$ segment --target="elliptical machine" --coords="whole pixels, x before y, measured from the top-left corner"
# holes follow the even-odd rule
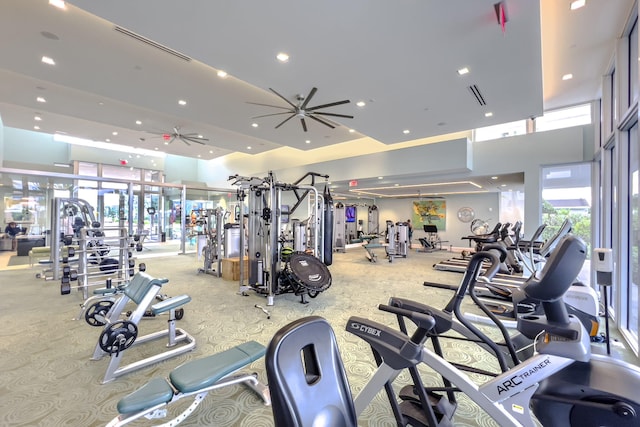
[[[315,425],[319,418],[339,420],[335,425],[355,426],[357,418],[381,390],[392,382],[403,369],[414,368],[422,362],[433,369],[447,381],[440,391],[464,393],[501,426],[535,426],[534,414],[544,426],[638,426],[640,419],[640,398],[636,392],[640,381],[640,368],[605,356],[591,355],[589,338],[579,320],[567,314],[562,298],[586,259],[586,245],[578,238],[571,235],[564,237],[538,277],[532,276],[522,288],[527,297],[541,301],[545,315],[529,315],[519,319],[518,330],[536,341],[536,353],[527,360],[480,385],[424,344],[424,338],[436,325],[436,320],[429,315],[391,306],[379,306],[380,309],[408,318],[416,324],[416,330],[411,336],[374,321],[356,316],[349,318],[346,329],[369,343],[380,356],[379,366],[353,402],[345,380],[344,370],[330,327],[321,327],[321,319],[314,317],[297,320],[278,331],[267,349],[266,363],[275,418],[283,425],[305,427]],[[487,254],[479,253],[472,257],[469,268],[479,272],[481,263]],[[447,413],[428,426],[452,425],[453,413]],[[323,393],[316,399],[316,384],[322,384],[322,390],[338,390],[337,394]]]

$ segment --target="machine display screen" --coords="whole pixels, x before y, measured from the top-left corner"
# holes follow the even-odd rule
[[[356,207],[354,206],[346,206],[345,209],[345,222],[349,223],[351,222],[355,222],[356,220]]]

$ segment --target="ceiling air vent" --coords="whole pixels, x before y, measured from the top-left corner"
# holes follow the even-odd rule
[[[188,62],[191,61],[191,58],[181,53],[153,41],[133,32],[118,26],[113,27],[117,32],[121,33],[155,48]]]
[[[475,84],[468,87],[470,91],[480,106],[485,106],[486,104],[485,100],[478,87]]]

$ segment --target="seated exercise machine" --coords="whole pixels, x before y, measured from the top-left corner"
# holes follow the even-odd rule
[[[448,241],[442,241],[438,233],[438,229],[436,225],[428,224],[424,224],[423,229],[426,234],[426,236],[418,239],[421,244],[421,248],[417,252],[426,252],[428,253],[442,250],[442,243],[446,243]]]
[[[371,345],[380,357],[380,363],[368,382],[352,401],[344,369],[331,326],[324,319],[313,316],[297,320],[278,331],[268,347],[265,361],[273,402],[272,407],[277,425],[309,427],[317,425],[356,426],[358,417],[383,387],[388,387],[401,371],[423,364],[431,368],[444,379],[444,386],[428,389],[427,402],[420,402],[433,417],[427,425],[400,417],[398,425],[454,426],[455,404],[448,396],[463,392],[500,426],[535,426],[534,415],[543,426],[637,426],[640,421],[640,398],[636,392],[640,380],[640,368],[605,356],[591,355],[589,339],[581,323],[567,313],[561,299],[580,269],[586,257],[586,244],[570,234],[562,240],[538,277],[532,276],[522,290],[528,297],[541,301],[545,315],[521,317],[518,322],[518,330],[535,341],[536,351],[532,357],[481,384],[477,383],[442,356],[437,349],[431,350],[424,345],[424,338],[437,325],[437,319],[427,314],[384,305],[378,308],[409,319],[418,327],[412,336],[371,320],[354,316],[348,319],[346,330],[358,336]],[[437,400],[435,408],[431,406],[435,391],[446,393]]]
[[[195,339],[183,330],[176,327],[176,310],[192,299],[187,295],[175,296],[152,305],[162,287],[169,280],[154,278],[143,272],[138,272],[124,288],[121,295],[109,309],[104,317],[105,327],[100,335],[91,360],[99,360],[107,355],[111,356],[102,384],[107,383],[122,375],[193,350],[195,346]],[[120,367],[120,362],[126,350],[134,345],[138,345],[166,337],[168,341],[167,346],[172,349]],[[148,308],[154,316],[169,311],[168,329],[138,337],[138,325]],[[130,301],[138,305],[130,314],[127,320],[121,320],[121,316],[125,307]],[[95,316],[99,322],[102,318]],[[179,343],[183,344],[177,347]]]
[[[150,419],[166,418],[169,405],[183,398],[194,396],[194,401],[181,413],[171,420],[161,425],[168,426],[176,426],[188,417],[204,399],[210,391],[235,384],[244,384],[257,393],[266,405],[271,405],[268,387],[258,381],[256,374],[233,374],[253,362],[264,356],[266,347],[254,341],[250,341],[218,353],[184,363],[171,371],[167,378],[155,378],[140,388],[121,399],[117,405],[119,415],[110,422],[106,427],[119,427],[144,417]]]
[[[106,286],[102,288],[93,289],[93,295],[85,300],[80,305],[80,310],[77,316],[72,320],[79,320],[84,319],[89,326],[101,327],[107,324],[106,317],[107,314],[114,304],[122,295],[129,282],[118,282],[114,287],[112,279],[106,279]],[[180,307],[175,310],[175,316],[176,320],[181,320],[184,316],[184,308]],[[171,298],[165,294],[159,293],[155,296],[157,301],[162,301]],[[145,318],[156,316],[151,309],[147,309],[143,316]],[[146,271],[146,267],[144,263],[139,264],[139,271]],[[128,318],[133,312],[129,311],[125,314]]]

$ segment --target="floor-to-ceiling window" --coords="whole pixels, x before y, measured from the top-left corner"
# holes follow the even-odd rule
[[[629,150],[628,163],[629,191],[629,201],[627,217],[629,242],[628,241],[629,248],[627,256],[628,260],[628,275],[629,279],[625,285],[623,291],[626,297],[626,301],[624,326],[636,342],[638,341],[638,296],[640,280],[640,195],[639,191],[640,179],[640,150],[638,147],[638,125],[637,122],[628,130]]]

